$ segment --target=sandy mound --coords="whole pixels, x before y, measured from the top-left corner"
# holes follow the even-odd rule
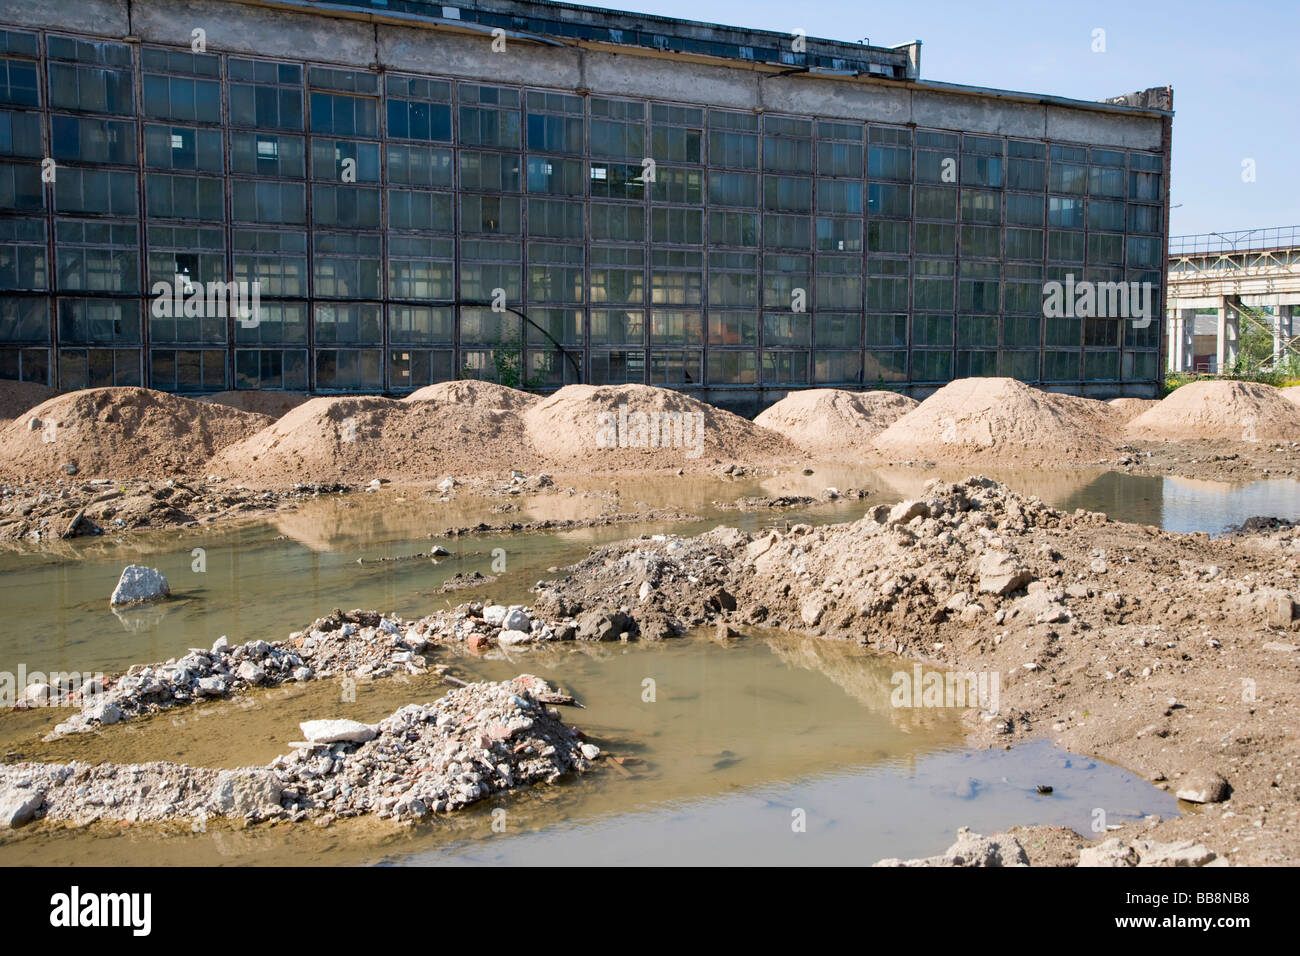
[[[742,417],[701,402],[680,392],[643,385],[598,386],[573,384],[536,403],[522,415],[528,435],[538,452],[560,466],[581,467],[585,470],[707,467],[716,460],[750,462],[785,460],[800,453],[787,439]]]
[[[1106,404],[1110,406],[1118,420],[1122,423],[1127,423],[1152,408],[1160,404],[1158,399],[1146,399],[1130,397],[1110,399]]]
[[[411,402],[433,400],[456,404],[521,411],[540,401],[539,396],[490,382],[468,379],[437,383],[421,388],[404,397],[402,401]]]
[[[1300,386],[1291,386],[1285,388],[1279,389],[1279,393],[1288,400],[1300,406]]]
[[[264,428],[272,420],[263,416],[137,387],[109,387],[75,391],[44,402],[0,431],[0,469],[14,479],[66,478],[65,465],[76,465],[78,478],[140,476],[156,477],[201,473],[208,458],[221,449]],[[33,416],[42,423],[36,429],[28,428]]]
[[[876,437],[874,445],[880,453],[900,458],[926,458],[938,460],[980,459],[991,463],[1089,461],[1110,455],[1118,438],[1115,419],[1105,403],[1077,397],[1044,392],[1011,378],[966,378],[948,383]]]
[[[18,418],[24,413],[60,393],[55,389],[37,383],[12,381],[0,381],[0,425]]]
[[[1297,440],[1300,436],[1300,407],[1284,398],[1279,389],[1263,384],[1232,381],[1196,381],[1178,388],[1153,408],[1131,421],[1128,426],[1128,436],[1139,439],[1158,440],[1216,439],[1242,441]]]
[[[279,418],[311,398],[310,394],[304,392],[265,390],[237,390],[225,391],[199,397],[199,401],[222,405],[275,418]]]
[[[856,393],[833,389],[812,389],[792,393],[754,418],[756,424],[780,433],[811,453],[821,455],[844,453],[856,457],[855,452],[869,447],[873,438],[918,404],[916,400],[900,394],[886,391]]]
[[[386,478],[401,485],[483,472],[502,473],[514,468],[536,470],[536,458],[527,442],[519,416],[509,411],[430,401],[408,403],[390,398],[368,397],[320,397],[307,401],[261,432],[226,449],[207,465],[211,472],[258,483],[279,484],[301,481],[367,482],[374,478]]]

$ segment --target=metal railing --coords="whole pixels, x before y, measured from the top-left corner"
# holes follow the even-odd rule
[[[1292,248],[1300,247],[1300,225],[1221,232],[1215,232],[1169,237],[1169,258],[1175,258],[1192,256]]]

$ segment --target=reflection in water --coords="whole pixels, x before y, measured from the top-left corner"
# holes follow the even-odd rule
[[[413,617],[488,594],[498,600],[527,603],[531,586],[551,570],[580,560],[591,547],[649,532],[697,533],[721,523],[748,528],[797,521],[820,523],[858,519],[869,507],[922,493],[924,483],[938,472],[899,468],[867,470],[841,465],[809,475],[793,474],[764,479],[630,478],[519,500],[519,512],[493,513],[500,500],[467,499],[438,504],[421,495],[399,502],[392,493],[321,499],[267,522],[224,528],[175,531],[143,536],[121,545],[99,540],[80,560],[52,559],[48,556],[0,554],[0,599],[18,626],[0,633],[0,670],[14,671],[21,661],[41,670],[116,671],[138,662],[164,659],[228,636],[231,642],[280,639],[334,608],[373,608]],[[1219,531],[1256,513],[1300,519],[1300,482],[1277,480],[1235,486],[1118,474],[1052,471],[1008,473],[999,477],[1057,507],[1106,511],[1114,519],[1185,530]],[[445,527],[570,517],[671,506],[700,515],[702,520],[669,525],[620,525],[543,533],[430,538]],[[166,573],[175,597],[164,605],[112,614],[107,601],[124,563],[144,561]],[[713,503],[753,494],[819,495],[827,487],[869,489],[871,497],[786,510],[720,511]],[[493,550],[504,551],[507,571],[494,584],[475,590],[442,595],[437,589],[457,572],[494,575]],[[437,544],[453,553],[439,560],[413,557]],[[206,571],[195,572],[192,548],[203,547]]]
[[[346,820],[330,828],[279,826],[236,831],[218,823],[206,834],[175,827],[164,840],[143,827],[109,840],[106,825],[75,833],[40,826],[0,835],[0,862],[229,863],[469,862],[483,860],[518,862],[868,862],[885,855],[930,853],[947,846],[957,825],[1004,826],[1014,822],[1060,822],[1086,831],[1092,807],[1104,807],[1112,819],[1173,810],[1173,799],[1132,775],[1040,747],[974,754],[961,748],[962,727],[956,710],[890,707],[888,676],[906,664],[856,647],[765,631],[725,646],[699,636],[653,645],[567,644],[528,654],[503,651],[458,661],[462,676],[498,679],[529,671],[564,687],[586,706],[563,713],[609,756],[589,775],[494,801],[402,832],[385,821]],[[200,705],[89,735],[40,744],[38,722],[29,712],[21,734],[0,741],[23,759],[142,761],[165,758],[221,767],[263,764],[285,749],[302,719],[341,716],[373,721],[408,701],[435,699],[444,688],[426,677],[359,685],[356,703],[344,703],[332,681],[258,692],[245,699]],[[807,833],[794,835],[789,827],[794,809],[806,811]],[[1040,782],[1056,788],[1051,801],[1033,795]],[[495,809],[505,809],[505,833],[493,829]]]
[[[599,774],[508,800],[511,837],[491,836],[490,806],[399,834],[389,824],[355,820],[324,830],[281,827],[179,834],[165,841],[134,830],[0,833],[0,862],[360,862],[409,859],[606,860],[622,845],[622,861],[691,860],[861,862],[882,856],[929,854],[947,846],[958,824],[987,830],[1017,822],[1064,822],[1086,831],[1081,806],[1166,812],[1164,795],[1108,767],[1086,769],[1049,749],[978,755],[959,750],[961,729],[951,712],[891,709],[889,675],[898,667],[855,648],[754,631],[736,647],[689,639],[656,645],[566,645],[528,654],[498,649],[479,659],[448,648],[466,678],[538,673],[578,695],[588,709],[566,713],[608,751],[640,763],[603,762]],[[496,599],[524,603],[534,582],[598,545],[650,532],[696,533],[723,522],[752,529],[768,523],[852,521],[873,506],[919,494],[930,477],[959,478],[967,474],[893,468],[869,470],[843,465],[765,479],[621,478],[515,501],[518,511],[497,512],[501,499],[434,500],[390,492],[316,501],[267,522],[56,545],[57,551],[0,554],[0,597],[12,625],[0,633],[0,670],[118,672],[133,664],[175,657],[227,635],[232,642],[282,639],[332,608],[369,607],[413,618],[483,593],[440,594],[438,588],[456,572],[493,574],[493,549],[504,549],[508,569],[488,590]],[[296,736],[296,723],[310,717],[349,716],[372,721],[409,701],[434,699],[444,688],[430,681],[365,687],[346,708],[328,683],[253,695],[247,702],[212,704],[48,746],[38,744],[59,713],[46,711],[0,714],[0,748],[38,759],[183,760],[216,767],[265,763]],[[1093,472],[995,474],[1057,507],[1102,510],[1119,520],[1214,532],[1254,514],[1300,518],[1300,482],[1270,481],[1238,486]],[[447,526],[586,517],[668,506],[698,514],[702,520],[665,527],[626,525],[541,534],[438,539]],[[135,560],[158,567],[168,576],[175,598],[160,606],[114,612],[107,603],[123,565]],[[868,489],[871,497],[788,510],[727,511],[713,504],[751,495],[820,495],[827,487]],[[791,837],[790,809],[808,810],[808,833]],[[443,559],[414,558],[436,543],[453,552]],[[1040,781],[1057,788],[1049,801],[1030,793]],[[191,549],[202,547],[206,571],[196,572]]]
[[[1006,750],[932,752],[905,769],[887,760],[867,767],[857,766],[695,801],[658,804],[632,813],[574,820],[562,826],[536,829],[503,838],[477,835],[446,850],[420,852],[398,862],[426,865],[501,863],[524,866],[556,863],[668,865],[723,862],[729,865],[865,865],[886,857],[908,858],[935,855],[951,844],[960,825],[988,835],[1015,825],[1060,825],[1088,836],[1101,808],[1106,823],[1134,822],[1147,814],[1175,815],[1177,799],[1121,769],[1059,750],[1040,740]],[[1055,791],[1049,796],[1038,795],[1036,785],[1050,781]],[[806,821],[805,832],[795,832],[794,820]]]

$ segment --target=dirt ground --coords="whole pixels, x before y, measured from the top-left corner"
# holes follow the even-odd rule
[[[540,589],[537,606],[572,614],[597,609],[626,612],[649,637],[669,634],[682,627],[779,627],[860,643],[949,671],[999,676],[1000,699],[996,714],[967,710],[972,745],[1005,747],[1032,737],[1046,737],[1066,749],[1116,763],[1177,794],[1206,774],[1220,774],[1229,788],[1229,800],[1184,806],[1185,815],[1143,827],[1127,826],[1112,836],[1201,842],[1235,865],[1300,863],[1300,620],[1296,620],[1300,533],[1292,529],[1214,539],[1110,521],[1102,514],[1057,512],[985,479],[957,485],[936,484],[921,501],[880,508],[858,523],[753,535],[725,528],[694,539],[638,540],[600,549],[565,577]],[[1064,845],[1056,836],[1045,843],[1048,858]]]

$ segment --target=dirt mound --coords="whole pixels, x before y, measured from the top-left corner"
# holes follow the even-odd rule
[[[19,417],[31,409],[53,397],[59,395],[59,391],[39,383],[11,381],[0,381],[0,426]]]
[[[674,390],[632,384],[613,386],[570,385],[534,405],[522,415],[527,434],[537,451],[559,467],[582,467],[584,471],[707,467],[715,460],[751,462],[788,460],[800,452],[787,439],[742,417],[714,407]]]
[[[1118,438],[1114,416],[1104,403],[1077,397],[1044,392],[1011,378],[969,378],[956,380],[943,387],[876,437],[874,447],[883,454],[904,458],[1032,462],[1089,461],[1110,455]]]
[[[810,453],[832,456],[843,452],[857,458],[855,453],[870,447],[872,439],[899,418],[917,406],[917,401],[901,394],[885,391],[857,393],[834,389],[812,389],[792,393],[754,418],[756,424],[780,433]]]
[[[16,480],[62,478],[73,472],[80,478],[141,476],[158,477],[201,473],[206,461],[215,453],[267,426],[271,418],[138,387],[109,387],[75,391],[49,399],[0,431],[0,470]]]
[[[384,477],[401,485],[484,472],[501,473],[514,468],[530,470],[536,463],[518,415],[509,411],[432,401],[406,402],[387,398],[369,397],[321,397],[307,401],[264,430],[226,449],[207,466],[211,472],[263,484],[336,480],[362,482]]]
[[[1160,404],[1159,400],[1128,397],[1122,397],[1109,400],[1106,404],[1111,408],[1121,423],[1127,423],[1152,408]]]
[[[224,391],[199,397],[200,401],[216,404],[265,415],[278,419],[293,409],[309,400],[311,396],[304,392],[265,390],[239,390],[235,391]]]
[[[456,404],[521,411],[535,404],[540,400],[539,396],[490,382],[468,379],[443,382],[423,387],[401,399],[406,402],[434,400]]]
[[[1290,386],[1278,390],[1281,395],[1288,400],[1300,406],[1300,386]]]
[[[1131,421],[1126,431],[1131,438],[1153,440],[1178,440],[1211,439],[1242,441],[1296,440],[1300,433],[1300,407],[1283,397],[1281,390],[1264,384],[1232,381],[1196,381],[1178,388],[1156,406]]]

